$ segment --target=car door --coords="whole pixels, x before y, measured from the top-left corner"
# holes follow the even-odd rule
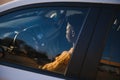
[[[97,68],[97,65],[101,55],[103,49],[103,45],[105,37],[109,28],[112,23],[110,24],[114,19],[114,15],[116,11],[116,6],[114,5],[108,5],[84,3],[63,3],[65,4],[58,2],[60,3],[42,3],[27,5],[10,9],[6,11],[0,13],[0,47],[1,55],[0,66],[1,70],[0,77],[4,79],[7,75],[7,79],[12,80],[16,80],[19,74],[20,75],[27,75],[23,77],[24,80],[29,79],[38,79],[42,77],[37,75],[43,75],[45,80],[49,78],[52,80],[63,79],[95,79],[96,75],[95,73]],[[14,71],[18,71],[18,73],[20,69],[24,71],[20,71],[20,74],[16,73],[14,75]],[[75,25],[73,29],[69,28],[66,27],[69,26],[67,25],[71,26]],[[33,77],[28,76],[28,73],[32,73],[31,74]],[[73,16],[71,15],[78,15],[75,17],[70,17],[68,16]],[[67,39],[69,38],[67,37],[72,38],[72,40]],[[71,30],[72,34],[68,32]],[[76,32],[73,31],[76,30]],[[74,36],[77,35],[76,37]],[[74,40],[74,45],[73,43]],[[59,61],[61,62],[56,62]],[[8,73],[9,70],[9,75]]]
[[[119,76],[119,60],[120,60],[118,56],[119,56],[119,47],[120,41],[119,43],[119,38],[118,36],[120,35],[119,32],[119,22],[118,24],[119,12],[120,8],[116,6],[116,9],[115,7],[113,8],[107,7],[103,9],[103,13],[101,12],[103,14],[99,15],[102,17],[99,17],[98,22],[96,25],[96,28],[94,33],[93,34],[92,40],[90,44],[90,46],[88,50],[87,56],[84,64],[82,72],[81,79],[87,79],[89,80],[91,78],[95,80],[97,79],[98,80],[110,80],[114,79],[118,80],[120,79]],[[96,77],[91,77],[93,76],[98,76]],[[117,23],[116,21],[117,19]],[[114,55],[114,59],[113,57]],[[115,10],[117,11],[114,11]]]

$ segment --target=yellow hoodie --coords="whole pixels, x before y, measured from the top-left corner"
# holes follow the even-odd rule
[[[68,51],[63,51],[60,55],[55,58],[55,61],[52,62],[44,65],[42,68],[42,69],[51,71],[59,73],[64,73],[67,66],[69,62],[71,55],[73,51],[73,48],[72,48]]]

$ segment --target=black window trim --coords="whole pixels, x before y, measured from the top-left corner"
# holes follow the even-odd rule
[[[80,79],[91,80],[96,80],[97,70],[99,64],[102,57],[102,53],[104,49],[105,45],[109,30],[110,30],[110,28],[112,25],[114,21],[116,13],[117,13],[117,10],[120,10],[120,7],[114,7],[104,8],[103,6],[103,10],[102,8],[101,13],[97,21],[96,27],[94,31],[94,35],[93,33],[90,44],[88,48],[86,57],[84,61],[84,64],[83,64],[81,72],[80,71],[81,75],[80,76],[79,75]]]
[[[81,2],[47,2],[45,3],[38,3],[34,4],[36,3],[32,4],[29,4],[20,6],[16,6],[15,8],[10,9],[0,12],[0,16],[2,16],[15,11],[20,10],[31,8],[44,7],[110,7],[119,6],[119,4],[109,4],[95,3]]]
[[[70,62],[69,66],[67,70],[68,70],[66,73],[66,75],[72,77],[73,76],[79,78],[80,78],[81,73],[80,73],[83,67],[84,61],[87,54],[88,48],[89,47],[92,35],[93,35],[94,29],[96,26],[97,20],[99,16],[99,14],[101,10],[100,8],[91,8],[91,9],[90,13],[89,13],[86,21],[83,26],[84,26],[82,32],[79,36],[78,42],[74,51],[71,59]],[[73,69],[74,67],[74,71]]]

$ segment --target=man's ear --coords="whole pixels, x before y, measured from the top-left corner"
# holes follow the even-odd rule
[[[75,32],[76,31],[72,30],[72,37],[75,37]]]

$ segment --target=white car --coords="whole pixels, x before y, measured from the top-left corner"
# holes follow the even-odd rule
[[[120,80],[120,0],[14,0],[7,3],[0,5],[0,80]]]

